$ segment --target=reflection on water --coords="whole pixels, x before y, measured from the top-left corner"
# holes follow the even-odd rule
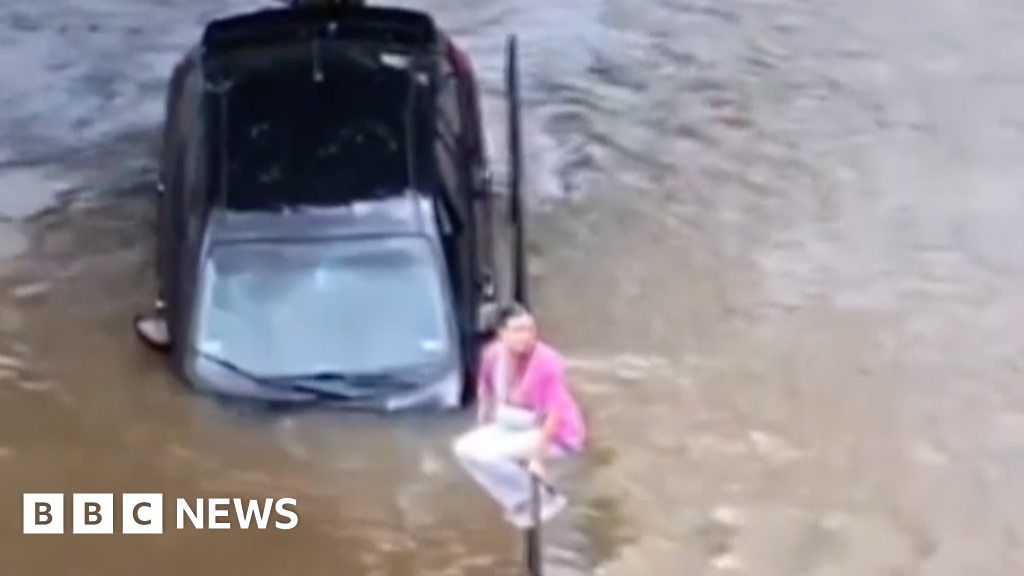
[[[638,6],[619,0],[574,0],[561,3],[433,0],[425,4],[472,53],[482,78],[494,157],[502,156],[501,60],[505,32],[520,33],[525,83],[537,298],[546,334],[566,351],[596,437],[589,455],[563,479],[575,498],[571,512],[548,530],[550,573],[627,574],[1013,574],[1022,572],[1024,398],[1014,386],[1024,372],[1021,161],[1024,120],[1021,111],[1024,8],[1010,0],[992,0],[983,9],[955,0],[843,3],[665,0]],[[0,505],[0,572],[62,574],[212,573],[521,574],[520,542],[454,466],[446,445],[469,418],[380,419],[343,413],[265,413],[198,398],[168,375],[164,363],[134,341],[129,319],[150,297],[150,204],[155,134],[167,69],[204,19],[249,3],[241,1],[165,3],[59,2],[0,7],[0,26],[13,47],[0,56],[0,72],[20,82],[0,85],[0,128],[8,137],[0,151],[0,251],[7,257],[0,286]],[[288,534],[174,532],[155,539],[18,538],[21,491],[162,491],[175,496],[297,496],[301,525]]]

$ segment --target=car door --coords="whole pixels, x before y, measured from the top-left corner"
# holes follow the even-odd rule
[[[460,336],[465,351],[469,344],[468,336],[473,333],[474,315],[477,288],[476,281],[476,259],[474,218],[469,208],[464,178],[460,170],[459,155],[456,133],[448,127],[443,119],[438,121],[434,142],[434,152],[437,177],[438,193],[451,200],[447,203],[442,203],[443,207],[439,215],[441,235],[459,322]]]
[[[453,67],[459,119],[459,136],[461,157],[476,227],[477,265],[480,272],[479,282],[483,296],[494,299],[495,293],[494,202],[492,197],[491,176],[486,154],[486,142],[481,119],[478,88],[470,60],[466,53],[453,44],[449,44],[449,58]]]

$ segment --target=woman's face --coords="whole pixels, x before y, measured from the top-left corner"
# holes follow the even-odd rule
[[[537,336],[537,331],[534,319],[528,315],[520,315],[509,319],[506,324],[501,335],[503,343],[507,346],[510,351],[517,354],[524,354],[530,351],[536,342]]]

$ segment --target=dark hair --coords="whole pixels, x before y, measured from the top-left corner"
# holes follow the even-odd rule
[[[498,317],[498,328],[501,329],[505,328],[510,321],[516,318],[533,315],[524,305],[514,302],[513,303],[507,304],[501,307]]]

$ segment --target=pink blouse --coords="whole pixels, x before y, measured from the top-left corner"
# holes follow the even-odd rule
[[[550,414],[556,414],[558,418],[558,426],[554,440],[564,448],[574,451],[580,451],[583,447],[586,435],[586,427],[578,404],[568,387],[565,376],[564,362],[560,354],[552,348],[542,343],[537,343],[529,358],[519,386],[522,407],[536,411],[545,417]],[[492,397],[495,393],[495,373],[501,351],[497,343],[490,345],[483,353],[480,371],[480,384],[482,391]],[[509,390],[516,389],[510,383]]]

